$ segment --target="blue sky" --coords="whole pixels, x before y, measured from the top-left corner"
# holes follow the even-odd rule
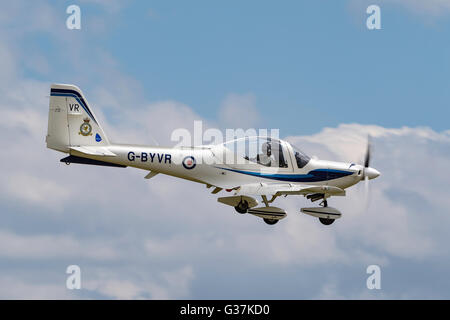
[[[3,4],[0,16],[0,147],[7,155],[0,158],[0,213],[0,298],[127,298],[247,298],[323,298],[340,299],[449,298],[450,286],[447,275],[450,265],[449,234],[448,169],[450,165],[450,132],[448,124],[449,68],[450,0],[380,0],[382,30],[369,31],[365,26],[368,1],[194,1],[153,1],[85,0],[77,2],[82,12],[82,30],[67,30],[65,9],[72,1],[16,1]],[[206,127],[280,128],[280,135],[312,155],[331,160],[361,162],[368,133],[373,137],[373,166],[383,174],[371,184],[370,206],[365,210],[361,187],[350,188],[346,197],[329,200],[345,214],[328,229],[309,216],[299,215],[299,208],[311,205],[305,198],[288,197],[275,203],[289,213],[274,229],[249,215],[239,215],[223,205],[201,185],[160,175],[149,181],[144,179],[146,171],[60,164],[63,155],[44,147],[47,128],[49,84],[54,82],[73,83],[81,88],[112,142],[167,143],[174,128],[192,128],[194,120],[202,120]],[[82,267],[82,291],[67,291],[65,268],[72,263]],[[382,271],[382,290],[369,291],[366,287],[367,265],[378,264]]]
[[[49,74],[35,74],[36,78],[70,83],[76,73],[89,73],[90,62],[89,51],[98,48],[108,53],[117,65],[117,69],[140,82],[135,92],[148,100],[161,100],[172,99],[186,103],[205,118],[214,119],[218,116],[217,108],[228,93],[254,94],[256,106],[262,116],[259,126],[282,128],[282,135],[311,134],[326,126],[334,126],[342,122],[351,123],[377,124],[385,127],[414,126],[428,126],[438,131],[447,129],[449,91],[449,43],[445,40],[450,28],[450,21],[447,15],[424,17],[398,4],[386,3],[382,5],[382,30],[369,31],[365,26],[367,15],[363,4],[352,1],[287,1],[276,5],[272,1],[220,2],[203,1],[174,3],[158,1],[126,2],[119,6],[81,3],[83,19],[82,31],[64,31],[68,43],[62,48],[58,48],[51,34],[29,33],[29,50],[39,50],[52,59]],[[75,65],[67,64],[66,57],[62,52],[73,49],[81,39],[85,44],[84,60]],[[105,21],[101,32],[92,32],[90,22],[104,16],[107,10],[113,11]],[[83,79],[82,87],[86,92],[102,75],[89,74],[89,80]],[[59,11],[63,12],[67,3],[58,2]],[[62,14],[58,18],[63,26],[66,15]]]

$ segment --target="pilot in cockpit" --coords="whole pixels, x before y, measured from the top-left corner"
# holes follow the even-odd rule
[[[261,164],[262,165],[270,167],[275,160],[275,159],[272,153],[272,148],[270,143],[268,142],[264,142],[262,145],[262,153],[257,155],[257,163]]]

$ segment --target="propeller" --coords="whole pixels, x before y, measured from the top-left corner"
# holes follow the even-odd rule
[[[369,134],[368,138],[367,147],[366,153],[364,159],[364,167],[362,171],[362,179],[366,180],[373,179],[379,176],[380,172],[374,168],[370,167],[371,149],[371,138]]]
[[[364,159],[364,166],[362,174],[363,174],[364,181],[365,199],[368,199],[369,189],[369,177],[367,173],[370,164],[371,144],[370,135],[368,135],[367,142],[367,146],[366,153]]]
[[[370,161],[371,146],[370,135],[368,135],[367,147],[364,162],[364,167],[367,168],[369,167]]]
[[[365,208],[367,212],[367,210],[369,202],[369,180],[377,177],[381,174],[380,173],[379,171],[375,169],[370,167],[371,149],[372,149],[371,144],[371,138],[369,134],[368,136],[366,153],[364,159],[364,166],[362,170],[362,175],[361,180],[365,179],[364,180],[364,190]]]

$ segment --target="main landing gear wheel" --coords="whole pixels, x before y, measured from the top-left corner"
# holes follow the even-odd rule
[[[324,225],[331,225],[334,221],[336,219],[320,218],[319,217],[319,221]],[[328,204],[326,198],[324,198],[321,204],[324,208],[328,207]]]
[[[263,218],[264,222],[269,225],[273,225],[277,223],[279,221],[276,219],[271,219]]]
[[[238,213],[243,214],[247,213],[248,207],[249,209],[248,201],[244,200],[241,200],[235,208],[235,209]]]
[[[334,221],[334,219],[320,218],[319,219],[319,220],[322,224],[327,225],[331,225]]]

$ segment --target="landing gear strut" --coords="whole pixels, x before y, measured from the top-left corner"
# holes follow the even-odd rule
[[[320,218],[319,217],[319,221],[324,225],[331,225],[335,220],[336,219]],[[324,207],[328,207],[328,204],[326,199],[325,196],[323,200],[322,203],[319,204]]]
[[[248,201],[244,200],[241,200],[235,208],[235,209],[238,213],[243,214],[247,213],[248,207],[249,209]]]

